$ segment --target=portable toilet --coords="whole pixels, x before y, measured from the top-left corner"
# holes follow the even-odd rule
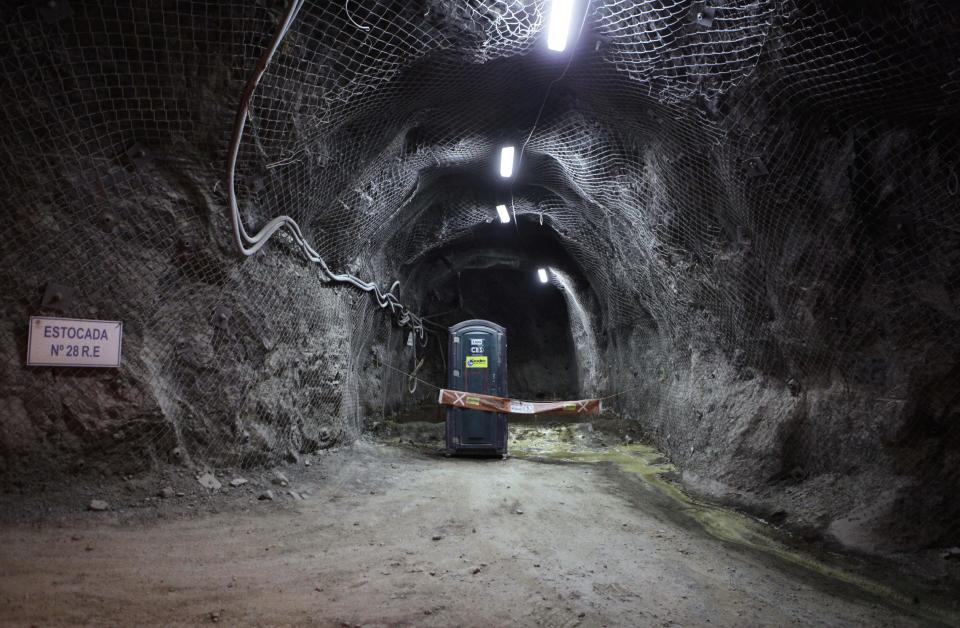
[[[449,328],[448,389],[452,390],[507,397],[507,355],[506,328],[485,320],[467,320]],[[446,446],[448,454],[507,455],[507,414],[455,407],[448,407],[446,421]]]

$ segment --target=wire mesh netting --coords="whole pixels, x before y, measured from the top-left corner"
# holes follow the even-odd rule
[[[744,397],[788,434],[798,391],[820,389],[823,405],[842,392],[862,436],[842,446],[857,451],[889,427],[876,424],[877,404],[910,404],[922,390],[934,416],[950,405],[946,391],[955,376],[958,270],[958,13],[937,1],[874,5],[791,1],[585,2],[573,58],[544,54],[545,2],[305,2],[254,91],[237,160],[236,194],[242,222],[255,231],[280,214],[290,216],[330,269],[375,282],[385,290],[400,279],[399,300],[413,312],[430,309],[430,277],[403,284],[420,261],[497,217],[482,181],[503,142],[524,145],[511,206],[518,219],[554,233],[574,262],[564,283],[586,315],[602,372],[583,393],[620,394],[610,405],[644,422],[675,456],[708,456],[715,433],[698,422],[708,412],[717,426],[744,420]],[[232,245],[224,170],[240,95],[290,7],[283,2],[90,2],[22,3],[4,10],[2,66],[3,199],[9,231],[3,248],[5,389],[18,391],[8,411],[49,450],[97,447],[137,463],[174,452],[214,464],[250,464],[356,437],[364,420],[403,396],[402,376],[379,365],[382,360],[410,370],[416,360],[388,311],[352,287],[330,281],[284,230],[250,259],[240,260]],[[69,315],[125,321],[124,366],[117,372],[22,370],[26,322],[49,281],[77,289]],[[808,426],[795,448],[805,467],[830,466],[815,446],[832,431]],[[797,461],[763,461],[771,474]]]

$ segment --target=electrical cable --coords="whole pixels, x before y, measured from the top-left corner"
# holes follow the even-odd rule
[[[421,358],[418,363],[416,352],[416,343],[413,344],[413,360],[415,365],[413,370],[408,377],[407,389],[409,394],[415,394],[417,387],[417,380],[416,376],[423,364],[426,358]]]
[[[448,331],[448,328],[441,325],[432,321],[426,320],[421,320],[422,324],[428,327],[432,327],[438,331],[442,331],[444,332]]]
[[[601,401],[621,396],[640,389],[648,385],[647,384],[643,384],[617,393],[598,398]]]
[[[440,336],[435,336],[436,341],[437,339],[438,348],[442,362],[443,368],[443,372],[446,373],[447,371],[447,366],[446,357],[444,353],[444,349],[443,344],[439,337]]]
[[[367,32],[371,31],[369,26],[362,25],[355,21],[350,12],[349,7],[349,0],[344,0],[344,10],[350,22],[357,28],[363,31]]]
[[[403,375],[405,375],[414,379],[418,382],[438,391],[443,389],[406,371],[381,360],[380,363],[384,366],[393,370]]]
[[[306,0],[292,0],[289,5],[268,47],[264,50],[244,88],[235,118],[227,162],[227,193],[231,214],[233,240],[239,252],[246,256],[251,256],[259,251],[276,232],[284,228],[311,261],[319,265],[324,273],[330,280],[349,284],[374,295],[379,306],[384,309],[388,308],[401,327],[409,327],[416,333],[422,345],[426,343],[425,330],[419,318],[403,305],[394,291],[400,284],[396,280],[385,294],[375,282],[367,282],[349,273],[334,273],[315,249],[308,243],[297,222],[288,215],[276,216],[252,236],[247,232],[240,213],[236,193],[236,164],[252,97],[269,64]]]

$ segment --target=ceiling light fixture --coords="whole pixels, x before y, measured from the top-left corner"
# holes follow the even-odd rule
[[[514,164],[515,146],[505,146],[501,148],[500,155],[500,176],[504,178],[510,178],[513,174]]]
[[[540,282],[544,284],[548,282],[548,277],[547,272],[545,268],[539,268],[537,272],[538,276]]]
[[[558,52],[564,51],[567,45],[570,30],[572,21],[572,16],[574,5],[574,0],[553,0],[549,20],[547,45],[550,50]]]
[[[501,204],[496,206],[496,210],[500,220],[500,222],[505,224],[510,222],[510,216],[505,205]]]

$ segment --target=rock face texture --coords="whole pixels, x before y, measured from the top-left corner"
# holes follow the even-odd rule
[[[243,13],[192,15],[144,6],[119,16],[99,37],[90,35],[112,10],[74,7],[72,15],[51,21],[26,2],[5,18],[5,94],[0,122],[5,137],[3,215],[11,230],[0,250],[0,469],[5,480],[39,477],[39,471],[88,469],[123,474],[160,462],[255,464],[278,459],[288,451],[312,451],[358,435],[356,361],[361,335],[390,323],[368,319],[376,306],[349,290],[329,285],[285,244],[278,240],[270,254],[240,261],[231,248],[223,194],[222,151],[242,77],[230,75],[231,59],[243,46],[210,40],[220,29],[243,28]],[[25,368],[28,316],[51,315],[124,321],[123,358],[120,369]],[[59,310],[42,308],[45,285],[62,284],[74,296]],[[126,27],[148,23],[156,25],[138,42]],[[167,24],[180,15],[179,27]]]
[[[537,327],[519,288],[504,275],[549,266],[562,280],[569,338],[549,320],[540,339],[564,336],[562,375],[536,362],[541,346],[517,355],[517,391],[537,395],[614,394],[607,406],[638,423],[677,464],[690,486],[804,531],[869,551],[955,544],[960,534],[960,303],[960,95],[958,14],[943,1],[844,3],[793,0],[714,3],[590,3],[570,52],[553,56],[544,50],[545,3],[426,2],[309,3],[297,14],[255,90],[239,152],[236,189],[242,223],[254,233],[278,215],[290,216],[333,273],[348,271],[393,292],[411,310],[439,317],[454,302],[457,273],[485,273],[518,326]],[[284,3],[62,3],[55,6],[22,1],[3,9],[0,198],[7,231],[0,249],[0,471],[5,479],[83,468],[122,473],[169,461],[207,465],[262,464],[359,436],[364,422],[434,394],[423,387],[410,397],[405,374],[425,355],[422,377],[441,384],[444,337],[429,337],[415,356],[405,329],[373,297],[338,283],[306,257],[293,230],[280,230],[258,254],[242,259],[233,248],[224,174],[239,96],[287,10]],[[123,365],[115,371],[24,366],[29,315],[51,315],[124,321]],[[509,142],[522,153],[513,180],[497,180],[495,152]],[[74,296],[57,311],[41,307],[44,290],[51,283],[69,287]],[[511,224],[496,223],[497,203],[510,205]]]

